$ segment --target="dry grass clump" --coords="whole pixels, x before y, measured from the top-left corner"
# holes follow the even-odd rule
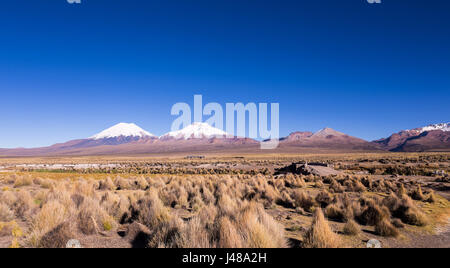
[[[346,187],[346,191],[351,192],[359,192],[359,193],[367,191],[367,188],[363,185],[359,179],[346,179],[344,182],[344,186]]]
[[[384,220],[390,218],[390,214],[389,209],[383,206],[381,207],[374,202],[375,201],[369,200],[362,212],[360,216],[356,217],[361,224],[365,225],[369,225],[373,226],[378,224]]]
[[[398,188],[397,194],[398,196],[402,196],[407,195],[407,192],[404,186],[404,184],[400,184],[400,186]]]
[[[421,201],[425,200],[425,197],[422,191],[422,189],[420,185],[418,185],[418,186],[413,192],[411,195],[411,197],[415,200]]]
[[[353,220],[349,220],[344,226],[343,231],[344,234],[349,235],[358,235],[360,232],[360,228],[358,224]]]
[[[345,208],[341,207],[339,204],[335,203],[328,205],[325,209],[325,214],[328,219],[332,219],[338,221],[344,222],[346,219]]]
[[[30,216],[31,210],[33,208],[36,206],[33,199],[31,195],[28,191],[20,191],[16,193],[16,198],[17,198],[12,207],[14,209],[15,213],[18,217],[24,218],[28,216]]]
[[[430,203],[435,203],[436,201],[437,200],[433,190],[430,190],[430,191],[425,200],[425,202]]]
[[[14,213],[6,204],[2,203],[0,203],[0,222],[7,222],[11,221],[14,217]]]
[[[375,231],[378,235],[388,237],[397,237],[399,234],[398,230],[394,227],[388,219],[384,219],[379,222],[376,223],[375,227]]]
[[[342,243],[340,239],[337,234],[333,232],[329,225],[324,216],[321,208],[318,208],[315,210],[313,222],[310,229],[306,233],[304,237],[303,246],[305,248],[338,248],[342,246]]]
[[[29,186],[33,184],[33,180],[31,176],[17,176],[17,177],[14,183],[14,187],[17,188],[25,186]]]
[[[247,235],[245,246],[251,248],[282,248],[287,247],[287,242],[284,235],[284,228],[265,212],[263,207],[259,204],[252,202],[245,207],[241,212],[237,222],[238,229],[240,229],[242,233]]]
[[[147,190],[149,188],[149,184],[145,178],[141,176],[137,178],[136,178],[134,182],[137,188],[137,189],[142,190]]]
[[[323,190],[316,196],[315,201],[319,204],[324,208],[330,204],[332,203],[333,199],[333,195],[326,190]]]
[[[383,203],[386,204],[389,209],[394,217],[401,219],[404,223],[412,225],[420,226],[424,226],[428,224],[428,221],[426,217],[414,203],[414,202],[410,197],[405,194],[400,198],[392,194],[383,200]]]
[[[312,210],[316,204],[314,200],[306,191],[300,190],[295,190],[292,195],[293,203],[295,208],[301,208],[306,211],[311,212],[312,212]]]
[[[86,198],[78,210],[77,218],[79,230],[84,234],[88,235],[97,234],[106,231],[110,231],[116,227],[116,223],[112,217],[107,213],[103,209],[100,205],[98,201],[90,198]]]
[[[42,247],[47,246],[42,244],[42,238],[48,233],[64,222],[69,220],[71,216],[66,208],[62,204],[55,200],[52,200],[45,204],[44,204],[42,208],[38,213],[33,219],[31,225],[31,229],[30,233],[27,238],[27,244],[33,247]]]
[[[71,222],[64,222],[48,232],[41,237],[39,241],[39,247],[44,248],[66,248],[67,242],[74,237],[74,233],[73,229],[72,224]]]
[[[129,182],[129,181],[119,176],[115,179],[114,183],[116,186],[117,190],[131,190],[132,188],[132,187]]]
[[[339,183],[334,179],[331,179],[330,188],[331,191],[335,193],[343,193],[345,190],[345,188]]]
[[[184,227],[184,222],[180,218],[176,217],[170,217],[166,222],[162,222],[155,226],[154,227],[148,241],[148,247],[153,248],[182,248],[187,242],[187,239],[183,239],[182,231]],[[192,246],[196,241],[188,241]],[[193,245],[192,248],[196,248]]]
[[[95,185],[90,181],[83,180],[79,180],[74,184],[72,192],[76,193],[83,196],[89,197],[93,197],[95,194]]]
[[[142,199],[132,206],[134,206],[133,210],[137,217],[136,216],[137,221],[141,223],[151,229],[152,229],[162,224],[170,222],[171,216],[169,209],[165,207],[163,203],[159,197],[157,192],[154,190],[150,190],[150,192]]]
[[[404,228],[405,226],[400,219],[393,219],[392,224],[397,228]]]
[[[292,198],[290,194],[286,191],[285,191],[281,193],[279,198],[276,200],[276,204],[286,208],[293,208],[300,207],[296,205],[300,205],[299,203],[295,204],[294,199],[296,198]],[[296,190],[292,193],[295,194]]]
[[[105,180],[101,180],[99,185],[99,189],[102,190],[112,191],[116,189],[116,186],[110,177],[107,177]]]
[[[100,201],[101,206],[105,209],[106,212],[110,215],[118,222],[124,222],[127,217],[129,216],[131,203],[130,202],[128,198],[122,194],[115,194],[110,192],[106,192],[102,197]]]
[[[10,223],[0,222],[0,237],[10,236],[12,232],[13,228],[13,225]]]
[[[319,180],[315,182],[314,187],[320,189],[324,188],[324,185],[322,181]]]
[[[244,247],[243,242],[243,238],[239,231],[238,230],[235,225],[229,217],[221,217],[218,221],[218,232],[220,236],[219,238],[218,245],[219,248],[242,248]]]
[[[42,179],[38,182],[40,183],[34,183],[40,185],[42,189],[43,188],[46,189],[50,189],[54,187],[54,182],[52,180],[48,179]]]
[[[161,197],[165,205],[169,206],[173,208],[181,208],[185,209],[188,208],[189,204],[189,195],[184,186],[180,185],[180,181],[176,182],[174,180],[171,184],[161,190]]]

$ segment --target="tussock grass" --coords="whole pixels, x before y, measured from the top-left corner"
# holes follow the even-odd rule
[[[314,218],[310,229],[306,232],[303,243],[303,247],[308,248],[338,248],[342,246],[342,242],[338,235],[334,233],[325,218],[321,208],[317,208],[314,214]]]
[[[379,235],[387,237],[397,237],[399,234],[398,230],[394,227],[388,219],[384,219],[376,223],[375,228],[375,232]]]
[[[413,192],[411,196],[414,200],[422,201],[425,200],[425,197],[422,191],[422,189],[420,185],[418,185],[418,186]]]
[[[420,187],[413,189],[412,184],[402,178],[375,178],[368,175],[343,175],[324,177],[288,174],[279,176],[263,175],[257,172],[242,172],[220,174],[221,170],[180,168],[176,167],[193,163],[172,161],[173,166],[159,170],[150,163],[144,161],[140,164],[130,164],[126,167],[134,173],[125,174],[124,170],[111,170],[104,174],[96,174],[89,170],[84,174],[74,172],[70,173],[36,172],[38,176],[29,176],[25,173],[0,175],[3,188],[0,194],[0,221],[17,219],[29,223],[24,246],[47,247],[63,247],[65,240],[69,237],[100,235],[105,236],[112,235],[130,224],[141,224],[146,226],[145,243],[148,247],[173,248],[187,247],[198,248],[259,248],[288,247],[284,228],[279,222],[290,224],[314,214],[313,224],[304,236],[303,247],[342,247],[340,237],[334,233],[324,215],[330,220],[342,222],[344,235],[358,235],[361,231],[358,223],[374,226],[377,234],[385,236],[396,236],[404,224],[419,225],[427,224],[427,217],[416,204],[422,207],[432,205],[413,201],[407,194],[420,201],[440,204],[440,199],[426,188],[425,195]],[[303,228],[288,230],[290,236],[294,231],[296,236],[305,234]],[[272,159],[261,161],[262,165],[275,164]],[[378,196],[384,196],[395,191],[382,201]],[[28,178],[32,178],[31,185],[27,183]],[[346,163],[336,164],[344,168]],[[112,176],[116,171],[123,174]],[[10,234],[12,230],[4,228]],[[229,167],[235,164],[226,163]]]
[[[29,186],[33,184],[33,180],[31,176],[18,176],[15,181],[14,183],[14,187],[17,188],[27,186]]]
[[[2,203],[0,203],[0,222],[7,222],[11,221],[14,217],[14,213],[6,204]]]
[[[349,235],[353,235],[351,236],[357,235],[361,232],[359,225],[353,220],[349,220],[344,226],[343,231],[344,234]]]

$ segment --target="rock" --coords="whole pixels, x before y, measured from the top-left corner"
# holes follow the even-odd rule
[[[330,165],[322,163],[294,163],[286,167],[282,168],[277,171],[277,174],[290,173],[302,175],[309,175],[324,176],[337,175],[342,173],[336,170]]]

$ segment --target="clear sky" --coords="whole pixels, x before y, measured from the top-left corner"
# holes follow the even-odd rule
[[[193,103],[193,94],[204,94],[204,102],[280,102],[281,136],[297,130],[317,130],[328,127],[369,140],[388,136],[394,132],[440,122],[448,122],[450,113],[450,0],[382,0],[382,4],[368,4],[366,0],[189,0],[82,0],[82,4],[69,4],[64,0],[1,0],[0,17],[0,148],[42,146],[90,136],[119,122],[133,122],[158,136],[169,131],[174,117],[170,115],[171,106],[177,102]]]

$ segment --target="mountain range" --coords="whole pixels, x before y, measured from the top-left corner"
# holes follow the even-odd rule
[[[178,131],[171,132],[158,137],[132,123],[120,123],[86,139],[74,140],[46,147],[27,149],[20,148],[16,149],[0,149],[0,156],[54,156],[85,155],[113,155],[120,154],[124,155],[143,154],[179,153],[203,153],[207,152],[226,153],[245,153],[268,152],[260,150],[259,142],[250,138],[236,137],[205,123],[194,123]],[[280,146],[273,151],[277,153],[328,152],[353,152],[382,151],[403,152],[450,151],[450,127],[448,122],[410,130],[404,130],[389,137],[370,142],[329,128],[325,128],[317,132],[295,132],[286,137],[280,139]]]

